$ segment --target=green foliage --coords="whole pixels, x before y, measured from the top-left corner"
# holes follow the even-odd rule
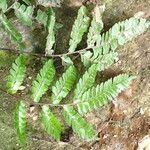
[[[118,76],[111,79],[110,79],[107,81],[90,89],[83,94],[81,98],[79,103],[77,104],[78,112],[82,114],[104,105],[105,105],[111,100],[118,96],[119,93],[127,88],[131,82],[135,77],[124,74]]]
[[[7,0],[1,0],[0,3],[0,10],[1,8],[4,13],[7,9],[8,5],[7,4]]]
[[[40,71],[40,72],[37,76],[36,80],[33,81],[32,90],[32,97],[35,102],[39,102],[41,97],[42,97],[43,93],[44,95],[45,93],[48,89],[48,88],[53,80],[53,79],[55,75],[55,69],[53,64],[53,60],[49,59],[51,60],[49,60],[45,63],[43,67]]]
[[[77,18],[74,23],[71,33],[71,38],[69,42],[69,52],[71,52],[75,51],[75,48],[76,50],[78,44],[80,43],[85,32],[87,32],[89,24],[90,19],[87,15],[87,10],[85,6],[81,6],[81,8],[79,9]]]
[[[100,53],[99,52],[99,48],[93,48],[98,50],[95,51],[95,56],[98,56],[96,58],[92,57],[93,58],[89,59],[89,55],[91,58],[92,53],[88,51],[87,53],[81,56],[81,59],[85,67],[86,65],[87,67],[91,65],[92,64],[97,64],[98,67],[97,68],[98,71],[103,71],[103,70],[108,68],[109,67],[115,62],[118,60],[118,53],[116,52],[112,52],[105,54],[98,54],[96,55],[96,52]]]
[[[90,141],[95,139],[96,135],[96,133],[92,126],[93,125],[91,125],[79,114],[74,110],[72,106],[66,105],[64,107],[63,115],[65,119],[65,120],[68,124],[68,125],[72,127],[73,131],[80,137],[83,139]]]
[[[10,69],[10,73],[8,77],[7,82],[8,91],[13,94],[17,92],[20,88],[21,84],[22,84],[25,77],[26,71],[26,57],[24,55],[20,55],[15,61],[12,65],[12,68]]]
[[[8,20],[6,16],[1,12],[0,17],[0,21],[2,24],[7,33],[11,36],[11,38],[14,42],[18,43],[21,49],[25,48],[25,45],[22,41],[22,36],[18,31],[13,25],[10,21],[11,20]]]
[[[60,101],[67,96],[70,91],[74,85],[75,82],[77,78],[77,72],[76,68],[72,65],[71,65],[62,76],[63,77],[60,77],[58,81],[56,83],[52,88],[52,93],[53,93],[51,98],[53,102],[53,104],[59,104]]]
[[[82,77],[81,79],[80,77],[78,84],[77,82],[76,88],[74,92],[74,103],[78,102],[85,91],[86,91],[94,85],[92,84],[94,84],[97,73],[97,64],[93,64],[85,73]]]
[[[97,22],[95,17],[93,17],[93,19],[91,23],[91,26],[90,26],[87,38],[87,46],[90,47],[94,47],[96,43],[98,43],[101,38],[101,35],[100,34],[103,28],[103,22],[102,21],[98,22]]]
[[[36,18],[35,18],[38,22],[42,24],[46,27],[47,25],[47,21],[48,17],[47,13],[39,9],[38,9]]]
[[[45,52],[46,50],[46,54],[50,55],[50,54],[54,53],[53,52],[52,48],[55,42],[55,32],[54,31],[56,18],[55,20],[55,14],[53,10],[51,9],[49,9],[48,18],[48,23],[47,27],[48,29],[48,34],[47,39],[46,48]]]
[[[99,43],[97,42],[96,48],[93,48],[93,53],[89,51],[86,51],[83,55],[83,52],[81,55],[83,63],[87,66],[92,63],[99,62],[99,61],[103,54],[104,55],[113,52],[114,52],[119,45],[122,45],[136,37],[145,31],[149,26],[149,22],[144,19],[140,19],[132,17],[128,20],[123,21],[115,24],[110,30],[105,33],[102,34],[100,38],[99,36]],[[115,58],[116,60],[116,57]]]
[[[101,33],[104,25],[101,19],[101,12],[98,12],[98,18],[95,16],[92,21],[87,36],[87,48],[74,52],[81,41],[86,31],[87,33],[90,21],[86,7],[84,5],[79,9],[77,18],[74,23],[71,33],[71,38],[69,42],[69,52],[64,54],[52,55],[53,51],[52,49],[55,42],[55,34],[57,26],[55,15],[52,9],[48,9],[48,14],[38,9],[36,18],[37,22],[43,24],[48,33],[46,47],[46,54],[53,57],[60,57],[63,62],[63,65],[68,67],[52,87],[52,93],[51,97],[52,103],[48,104],[40,103],[38,105],[42,105],[41,118],[43,124],[47,132],[56,140],[60,140],[62,130],[61,122],[51,111],[48,106],[55,107],[62,107],[65,120],[77,135],[83,139],[88,140],[94,140],[96,137],[96,133],[93,128],[83,117],[84,114],[97,108],[107,104],[108,102],[117,97],[119,93],[127,88],[134,78],[134,77],[124,74],[115,77],[107,81],[96,86],[94,86],[97,73],[111,66],[114,62],[118,60],[118,53],[115,51],[119,45],[122,45],[131,40],[135,37],[143,33],[150,26],[150,22],[144,19],[132,18],[115,24],[112,28],[105,33]],[[53,64],[53,59],[51,59],[46,62],[33,82],[32,91],[32,97],[35,102],[39,102],[42,96],[46,93],[54,78],[55,74],[55,68]],[[20,55],[13,64],[7,83],[8,91],[11,93],[16,93],[19,89],[25,77],[26,68],[25,63],[26,58],[24,55]],[[21,101],[17,104],[15,117],[17,133],[21,143],[24,143],[25,139],[26,117],[26,110],[24,102]],[[14,5],[16,14],[20,21],[30,26],[32,25],[33,9],[31,6],[27,6],[17,3]],[[0,21],[15,42],[16,42],[23,48],[22,36],[2,12],[0,13]],[[76,53],[79,53],[86,70],[75,86],[75,82],[78,76],[77,71],[73,64],[74,63],[68,55],[72,55]],[[58,104],[70,93],[70,98],[68,95],[69,103],[63,104]],[[25,0],[26,4],[31,0]],[[74,91],[71,93],[72,88],[75,87]],[[3,10],[2,4],[0,6]]]
[[[19,101],[16,106],[14,118],[15,122],[15,126],[19,140],[20,144],[25,144],[26,138],[26,134],[27,118],[27,112],[25,103],[23,101]]]
[[[32,6],[28,6],[28,7],[23,4],[21,4],[17,2],[14,4],[14,6],[15,14],[20,21],[25,25],[30,26],[32,26],[32,20],[33,10],[34,10]]]
[[[42,10],[38,9],[38,11],[37,11],[37,16],[35,18],[37,20],[38,23],[43,24],[45,28],[47,27],[47,23],[48,23],[48,14],[46,12],[42,11]],[[55,26],[54,27],[55,27],[55,30],[62,28],[63,26],[61,23],[55,22]],[[51,13],[51,15],[53,15],[53,17],[52,18],[55,17],[55,13],[54,12],[53,13]],[[49,17],[49,18],[51,18],[51,17]],[[50,16],[50,13],[49,16]],[[49,22],[50,22],[50,19]]]
[[[42,108],[41,115],[41,119],[44,126],[48,134],[50,134],[54,139],[59,140],[60,140],[61,133],[62,131],[62,127],[60,122],[50,110],[48,106],[46,105],[45,104]]]

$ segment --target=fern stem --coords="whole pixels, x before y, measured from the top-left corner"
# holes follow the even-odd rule
[[[43,54],[33,53],[29,52],[21,51],[18,49],[3,48],[0,47],[0,50],[4,51],[8,51],[12,52],[16,54],[27,54],[38,57],[54,58],[58,58],[59,57],[71,55],[84,53],[85,51],[93,48],[97,48],[96,45],[95,47],[89,48],[88,47],[83,49],[77,50],[79,51],[70,52],[62,54],[55,54],[47,55]]]

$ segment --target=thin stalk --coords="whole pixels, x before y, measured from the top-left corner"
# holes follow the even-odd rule
[[[60,57],[61,58],[63,56],[67,56],[71,55],[84,53],[85,51],[91,49],[95,48],[97,47],[87,48],[81,49],[77,51],[65,53],[63,54],[54,54],[48,55],[35,53],[29,52],[21,51],[17,49],[4,48],[0,47],[0,50],[5,51],[14,52],[12,53],[19,54],[27,54],[38,57],[45,57],[52,58],[56,58]]]

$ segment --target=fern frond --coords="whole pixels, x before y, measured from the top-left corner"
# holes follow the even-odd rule
[[[76,102],[80,101],[80,99],[84,92],[86,91],[94,85],[92,84],[94,84],[97,73],[97,66],[98,68],[97,64],[93,64],[85,73],[82,77],[81,79],[80,77],[78,84],[77,82],[76,88],[74,92],[74,96],[73,100],[74,98],[74,103],[78,103]]]
[[[87,45],[90,49],[90,47],[94,47],[96,43],[100,41],[101,39],[101,35],[100,34],[103,28],[103,26],[104,26],[102,21],[98,22],[97,22],[95,17],[93,17],[93,19],[91,23],[91,25],[89,29],[89,31],[87,37],[88,38],[87,41]]]
[[[77,113],[78,112],[74,110],[72,106],[66,105],[64,107],[63,115],[65,119],[66,123],[67,122],[69,126],[71,126],[73,130],[77,135],[83,139],[90,141],[95,139],[96,137],[96,133],[94,129],[81,115]]]
[[[81,8],[79,9],[77,18],[74,23],[71,33],[71,38],[69,42],[69,52],[71,52],[75,51],[75,48],[76,50],[78,44],[80,43],[85,32],[87,32],[90,20],[90,19],[87,15],[87,10],[85,6],[81,6]]]
[[[56,116],[52,113],[47,105],[44,105],[42,108],[41,115],[41,119],[43,124],[45,128],[49,135],[50,134],[54,139],[59,140],[60,140],[61,133],[63,129],[62,128],[61,124],[57,117],[54,117]]]
[[[26,60],[25,62],[26,57],[24,55],[20,55],[15,61],[12,65],[12,67],[10,71],[10,73],[8,77],[7,82],[8,91],[13,94],[17,92],[19,89],[21,85],[22,84],[25,77],[26,69]]]
[[[8,6],[7,1],[8,0],[1,0],[0,3],[0,10],[1,8],[4,13],[6,11]]]
[[[46,28],[47,24],[47,21],[48,17],[47,13],[39,9],[38,9],[36,18],[35,18],[39,23],[44,25]]]
[[[87,113],[87,112],[97,108],[106,104],[111,100],[116,97],[119,93],[127,88],[133,79],[135,79],[135,77],[124,74],[122,74],[115,77],[112,79],[110,79],[107,81],[90,89],[83,94],[81,98],[79,103],[77,105],[78,111],[80,114]]]
[[[30,26],[32,26],[32,18],[33,12],[34,10],[32,6],[26,6],[23,4],[21,4],[17,2],[15,2],[14,7],[16,17],[25,25]]]
[[[25,45],[22,41],[22,36],[18,31],[13,25],[10,21],[11,20],[8,20],[6,16],[1,12],[0,17],[0,21],[2,24],[7,33],[10,35],[12,40],[18,44],[19,44],[19,45],[21,49],[25,48]]]
[[[52,88],[52,93],[53,93],[51,98],[53,102],[53,104],[59,104],[62,99],[66,97],[74,85],[75,82],[77,78],[77,71],[76,69],[73,65],[69,67],[64,74],[63,74]]]
[[[51,9],[53,8],[49,9],[48,18],[48,23],[47,27],[48,29],[48,33],[46,45],[46,51],[45,49],[46,53],[46,54],[50,55],[50,54],[54,53],[53,52],[52,48],[55,42],[55,32],[54,31],[56,19],[55,18],[55,14],[53,10]]]
[[[132,17],[128,20],[126,20],[122,22],[116,23],[110,30],[105,33],[103,33],[99,41],[101,43],[97,43],[97,48],[93,48],[93,54],[89,51],[85,52],[85,54],[81,53],[82,61],[83,61],[85,65],[89,65],[89,64],[99,60],[99,55],[101,58],[101,56],[109,53],[113,51],[114,52],[119,45],[122,45],[136,37],[144,32],[150,25],[148,21],[145,20],[147,19],[140,19]]]
[[[14,118],[16,131],[17,131],[17,134],[20,144],[24,144],[26,140],[26,133],[27,117],[27,112],[25,103],[23,101],[19,101],[16,106]]]
[[[44,95],[45,93],[48,89],[49,86],[53,80],[53,79],[55,75],[55,69],[53,64],[53,60],[49,59],[51,60],[49,60],[45,63],[43,67],[40,71],[40,72],[37,76],[36,80],[33,81],[32,90],[32,97],[35,102],[39,102],[41,97],[42,97],[43,93]]]

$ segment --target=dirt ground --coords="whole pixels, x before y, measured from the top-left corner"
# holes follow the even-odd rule
[[[28,140],[27,149],[30,150],[150,150],[150,27],[145,33],[134,40],[118,48],[120,59],[117,63],[98,76],[97,80],[102,80],[99,78],[107,79],[116,75],[122,72],[137,76],[137,78],[128,89],[120,94],[112,103],[105,107],[94,111],[90,113],[86,116],[89,122],[95,125],[99,136],[98,140],[91,142],[85,142],[81,140],[73,134],[71,128],[66,128],[66,130],[62,137],[61,142],[54,142],[41,128],[38,123],[32,122],[29,123],[28,132]],[[24,93],[20,93],[14,96],[8,94],[1,90],[0,93],[0,150],[17,150],[21,149],[17,143],[16,134],[13,125],[12,113],[16,101],[21,97],[25,99],[30,100],[28,95],[25,94],[30,92],[26,89]],[[150,19],[150,0],[104,0],[98,2],[102,4],[106,3],[106,10],[103,17],[105,25],[105,30],[109,29],[116,22],[129,18],[139,11],[143,11],[145,14],[145,18]],[[80,0],[65,0],[63,6],[56,9],[58,21],[64,25],[57,34],[57,43],[55,48],[58,53],[63,52],[68,48],[68,41],[72,25],[76,15],[78,7],[82,4]],[[0,89],[5,89],[5,80],[15,56],[9,53],[4,54],[0,52],[0,57],[4,58],[0,60]],[[15,46],[11,44],[9,39],[5,33],[0,29],[0,47],[5,47],[5,45],[11,48],[15,48]],[[36,40],[35,45],[36,49],[43,49],[45,41],[42,41],[43,44],[37,45],[37,41],[41,41],[40,37],[33,35],[31,39]],[[29,65],[28,77],[32,75],[35,71],[34,67],[39,60],[38,59]],[[91,2],[95,3],[99,0],[89,0],[86,5],[91,6]],[[24,33],[30,32],[20,26],[16,23]],[[30,85],[31,82],[28,78],[26,82]],[[28,44],[30,44],[31,40]]]

